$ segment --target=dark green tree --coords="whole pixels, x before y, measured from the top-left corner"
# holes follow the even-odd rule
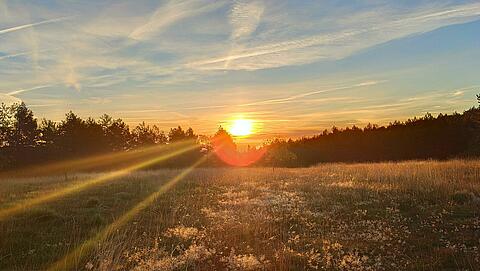
[[[104,125],[104,132],[107,138],[108,143],[113,151],[127,150],[131,147],[132,139],[132,135],[130,132],[128,125],[125,124],[122,119],[117,119],[115,120],[111,120],[107,126]],[[167,140],[164,137],[163,139],[157,140],[163,142]],[[160,134],[160,138],[161,136],[163,134]]]
[[[185,134],[185,138],[188,139],[195,139],[195,140],[197,139],[197,135],[195,135],[194,130],[190,127],[186,130]]]
[[[162,144],[166,143],[167,139],[163,131],[160,131],[158,127],[156,125],[150,126],[145,124],[145,122],[143,122],[140,124],[132,131],[134,143],[136,147],[141,147],[148,146],[156,144]]]
[[[84,120],[83,120],[71,111],[66,114],[65,119],[59,124],[58,129],[58,145],[59,151],[66,155],[76,155],[88,152],[90,150],[85,144],[84,139],[86,135],[86,125]]]
[[[288,167],[295,166],[295,164],[297,157],[293,152],[288,149],[288,143],[283,141],[274,140],[268,148],[267,153],[265,157],[265,163],[273,168],[278,167]]]
[[[169,133],[168,136],[168,140],[171,142],[179,141],[181,140],[185,140],[186,138],[186,134],[184,130],[183,130],[181,126],[179,126],[175,128],[171,128]],[[193,135],[193,131],[192,129],[192,133]]]
[[[88,118],[85,122],[85,126],[82,135],[81,139],[88,153],[102,152],[106,152],[111,151],[109,143],[107,138],[104,132],[102,125],[93,118]]]
[[[12,135],[13,137],[12,139],[13,145],[20,147],[25,147],[27,146],[32,147],[36,145],[38,140],[39,132],[37,124],[37,120],[35,119],[32,111],[22,102],[22,103],[15,107],[15,118],[14,127]]]
[[[112,117],[107,114],[103,114],[99,119],[98,123],[101,125],[104,130],[107,130],[109,126],[113,123],[113,121]]]
[[[56,123],[50,120],[44,119],[43,119],[40,125],[40,138],[43,143],[49,145],[54,144],[56,140],[58,137],[58,127]]]
[[[13,105],[9,106],[4,103],[1,103],[0,108],[0,147],[2,147],[9,146],[11,142],[10,141],[12,137],[13,128],[14,128],[15,119],[14,117],[15,105]]]

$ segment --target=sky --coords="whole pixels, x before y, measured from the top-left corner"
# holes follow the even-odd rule
[[[8,104],[23,101],[34,111],[36,117],[61,121],[70,109],[82,117],[98,117],[105,113],[122,119],[132,127],[143,121],[156,125],[166,131],[175,126],[191,127],[199,134],[213,134],[220,125],[227,126],[236,118],[253,119],[256,133],[245,141],[261,142],[268,138],[294,138],[316,134],[329,127],[363,126],[370,122],[382,124],[426,114],[461,112],[476,105],[475,93],[480,93],[480,1],[414,0],[376,0],[360,1],[298,0],[210,1],[198,0],[132,1],[110,0],[99,1],[47,0],[0,0],[0,101]]]

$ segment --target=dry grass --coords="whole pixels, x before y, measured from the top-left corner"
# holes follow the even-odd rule
[[[95,270],[300,270],[306,269],[341,270],[474,270],[480,266],[480,161],[457,161],[443,162],[428,161],[418,162],[359,164],[330,164],[301,169],[197,169],[171,190],[159,198],[150,206],[76,262],[72,269]],[[84,192],[55,201],[0,223],[0,269],[32,270],[45,268],[99,231],[181,171],[165,170],[131,174],[116,181],[93,187]],[[52,190],[73,181],[80,181],[87,176],[80,175],[67,181],[63,178],[4,180],[0,189],[0,207],[5,207],[18,200]]]

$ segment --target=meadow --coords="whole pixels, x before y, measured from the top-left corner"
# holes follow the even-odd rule
[[[223,168],[169,169],[136,172],[91,186],[87,189],[27,208],[21,212],[0,218],[0,270],[293,270],[477,270],[480,264],[480,161],[468,160],[416,161],[392,163],[326,164],[308,168]],[[106,173],[79,173],[65,176],[29,178],[2,179],[0,187],[0,211],[16,204],[100,176]]]

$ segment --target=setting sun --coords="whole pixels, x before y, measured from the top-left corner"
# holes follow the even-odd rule
[[[247,136],[253,133],[253,124],[252,120],[244,119],[237,119],[233,121],[232,122],[229,131],[233,136]]]

